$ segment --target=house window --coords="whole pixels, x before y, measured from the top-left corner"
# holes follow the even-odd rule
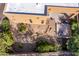
[[[51,20],[54,20],[52,19],[54,18],[50,17]]]
[[[32,19],[29,19],[30,23],[32,23]]]
[[[39,17],[36,18],[39,19]]]
[[[51,9],[52,8],[47,9],[50,11]]]
[[[42,19],[41,24],[44,24],[44,20],[43,21]]]
[[[49,31],[51,31],[52,27],[51,28],[50,26]]]

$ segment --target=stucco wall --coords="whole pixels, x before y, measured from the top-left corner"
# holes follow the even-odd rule
[[[66,13],[70,15],[70,14],[77,13],[78,10],[79,12],[79,8],[75,8],[74,6],[74,8],[64,7],[54,7],[56,6],[52,7],[54,6],[50,6],[47,8],[47,12],[48,14],[53,13]]]
[[[42,16],[38,15],[33,15],[21,14],[16,14],[4,13],[10,20],[12,22],[17,23],[21,23],[34,24],[38,24],[45,25],[46,23],[47,18],[48,20],[48,16],[44,16],[40,15]],[[31,23],[30,21],[31,19]],[[43,20],[43,24],[42,22]]]

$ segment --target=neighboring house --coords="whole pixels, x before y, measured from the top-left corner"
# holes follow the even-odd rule
[[[47,3],[31,3],[27,4],[29,3],[23,4],[18,4],[12,3],[14,4],[6,4],[5,7],[3,14],[9,18],[11,23],[11,26],[12,24],[15,28],[16,26],[16,24],[21,23],[26,23],[32,25],[37,25],[35,26],[41,25],[42,26],[47,26],[48,20],[50,22],[50,26],[48,30],[50,30],[52,26],[53,33],[52,30],[50,33],[54,34],[52,35],[54,36],[58,34],[58,36],[63,36],[64,34],[64,36],[68,35],[69,37],[69,32],[70,28],[69,30],[69,24],[68,23],[69,19],[73,18],[78,15],[79,11],[79,9],[78,4],[75,4],[71,3],[73,4],[69,4],[65,3],[67,4],[61,4],[63,3],[59,4]],[[36,27],[35,29],[34,27],[35,31],[39,31],[38,30],[38,27]],[[42,30],[46,28],[42,27],[44,28]],[[37,28],[37,30],[36,30],[36,28]]]

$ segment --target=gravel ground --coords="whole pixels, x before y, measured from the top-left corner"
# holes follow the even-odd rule
[[[22,53],[18,54],[19,53],[15,54],[12,54],[12,56],[72,56],[74,55],[70,52],[65,51],[61,51],[59,52],[54,52],[42,53],[37,53],[33,52],[25,53],[26,54]]]

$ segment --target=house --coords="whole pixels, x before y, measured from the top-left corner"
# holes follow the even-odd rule
[[[69,32],[70,27],[68,23],[69,19],[73,18],[78,15],[79,11],[79,9],[78,4],[74,3],[70,4],[64,3],[66,4],[60,4],[46,3],[34,3],[20,4],[13,3],[9,4],[6,4],[4,10],[3,14],[10,19],[11,26],[12,24],[16,29],[17,24],[19,23],[23,23],[30,24],[34,31],[36,32],[45,33],[46,35],[46,33],[50,35],[54,36],[58,35],[59,36],[69,37],[70,33],[70,30]],[[46,25],[48,24],[49,26]],[[40,27],[42,28],[37,28]],[[49,22],[49,24],[47,23]]]

